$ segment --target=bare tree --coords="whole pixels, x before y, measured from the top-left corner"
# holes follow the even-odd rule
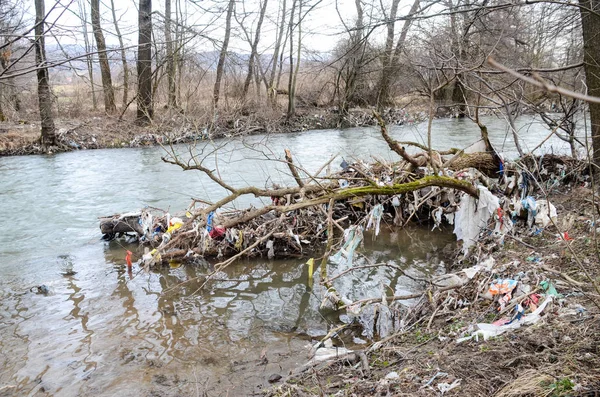
[[[254,39],[251,44],[251,52],[250,57],[248,63],[248,70],[244,84],[243,88],[242,97],[244,100],[248,92],[249,88],[254,72],[254,66],[255,62],[260,62],[260,59],[257,60],[258,56],[257,51],[258,44],[260,39],[261,29],[263,23],[268,1],[269,0],[262,0],[259,17],[257,24],[255,35]]]
[[[174,56],[172,35],[171,28],[171,0],[165,0],[165,35],[166,57],[166,69],[168,81],[168,102],[167,106],[170,108],[178,108],[176,90],[176,65]]]
[[[86,53],[86,60],[85,58],[88,74],[88,76],[91,88],[92,104],[93,111],[97,109],[97,103],[94,80],[93,65],[93,59],[94,53],[92,44],[90,41],[88,33],[88,22],[86,5],[87,1],[85,0],[79,0],[79,17],[82,25],[84,44],[84,49]]]
[[[225,35],[219,56],[219,58],[216,71],[216,75],[213,93],[213,108],[216,112],[218,105],[220,94],[221,84],[224,71],[224,67],[231,33],[231,19],[235,5],[235,0],[229,0],[226,15]]]
[[[129,70],[123,39],[118,23],[114,2],[114,0],[110,0],[111,2],[111,9],[114,27],[119,42],[121,59],[123,70],[123,97],[122,102],[124,107],[128,104],[129,74]]]
[[[293,33],[294,29],[294,19],[296,8],[297,2],[301,2],[301,0],[292,0],[291,14],[288,26],[289,45],[290,43],[289,54],[289,67],[288,90],[288,101],[287,116],[286,116],[288,120],[295,115],[295,91],[294,68],[294,42],[293,44],[294,37]],[[296,60],[299,62],[299,59]]]
[[[597,39],[600,35],[600,16],[597,14],[600,9],[600,1],[596,0],[579,0],[581,15],[583,39],[584,43],[584,66],[586,77],[587,90],[589,95],[600,97],[600,40]],[[590,102],[588,105],[589,109],[591,126],[591,135],[593,150],[593,160],[597,167],[600,166],[600,103],[594,103]]]
[[[104,37],[100,22],[100,0],[91,0],[91,16],[92,26],[97,46],[104,96],[105,111],[108,115],[116,112],[116,109],[110,69]]]
[[[39,110],[41,122],[41,137],[40,141],[43,146],[51,146],[56,145],[57,141],[54,119],[52,108],[53,104],[52,95],[50,88],[48,73],[48,69],[46,64],[45,41],[45,30],[44,26],[45,16],[45,7],[44,0],[35,0],[35,9],[36,13],[35,26],[35,55],[37,67],[38,97]]]
[[[280,54],[284,51],[281,51],[281,47],[284,36],[285,27],[286,5],[286,0],[282,0],[281,5],[281,11],[275,45],[273,55],[271,62],[271,71],[269,79],[267,88],[268,96],[271,106],[275,107],[277,103],[277,86],[275,86],[275,79],[280,61],[279,62]]]
[[[144,125],[151,123],[153,116],[152,76],[152,49],[151,45],[152,35],[152,22],[151,18],[152,10],[152,4],[151,0],[139,0],[139,6],[138,25],[139,25],[137,70],[138,74],[137,115],[137,120],[139,124]]]
[[[381,76],[378,84],[377,107],[380,110],[391,103],[390,92],[390,86],[396,71],[397,65],[397,61],[404,47],[406,39],[412,23],[412,19],[408,18],[404,20],[400,35],[394,47],[395,35],[395,27],[398,8],[400,0],[393,0],[390,8],[390,12],[386,19],[386,25],[387,33],[384,51],[382,57],[382,61]],[[408,15],[412,16],[417,13],[420,5],[420,0],[414,0],[413,4]]]

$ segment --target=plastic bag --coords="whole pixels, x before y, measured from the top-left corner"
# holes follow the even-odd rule
[[[485,186],[478,186],[479,194],[479,200],[473,197],[465,194],[461,199],[459,209],[456,213],[454,221],[455,225],[454,230],[458,240],[463,240],[463,252],[466,254],[471,246],[477,241],[480,232],[482,228],[486,227],[488,221],[495,213],[499,207],[499,200]]]
[[[383,214],[383,204],[379,204],[374,207],[373,208],[369,214],[368,221],[366,228],[366,230],[370,230],[372,226],[373,227],[375,228],[375,234],[377,237],[380,231],[380,224]]]

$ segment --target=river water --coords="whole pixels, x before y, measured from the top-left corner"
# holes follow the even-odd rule
[[[125,249],[135,250],[138,246],[100,240],[97,217],[136,210],[148,205],[176,212],[185,209],[194,197],[214,201],[226,194],[223,189],[196,172],[184,172],[161,161],[162,148],[76,151],[57,155],[0,158],[0,395],[52,395],[69,396],[92,395],[246,395],[268,386],[266,379],[273,373],[283,374],[307,361],[305,345],[325,333],[337,320],[336,314],[319,311],[320,291],[307,289],[305,260],[271,261],[244,261],[228,268],[208,290],[198,291],[199,284],[189,283],[183,288],[170,288],[207,270],[188,266],[155,270],[130,278],[124,270]],[[374,128],[310,131],[298,134],[255,136],[233,142],[219,141],[217,155],[204,146],[208,165],[234,186],[284,184],[291,181],[285,165],[272,159],[282,159],[284,147],[291,150],[298,164],[314,172],[333,155],[339,155],[332,167],[336,169],[342,158],[367,160],[372,157],[396,160]],[[385,231],[375,242],[367,235],[363,252],[376,261],[390,260],[409,269],[441,271],[445,247],[453,242],[453,235],[414,227],[404,231]],[[355,281],[344,286],[353,299],[377,296],[382,281],[399,293],[416,289],[409,280],[383,268],[375,272],[357,275]],[[433,127],[434,148],[464,147],[478,139],[479,130],[472,122],[464,120],[435,120]],[[502,119],[486,118],[492,143],[509,158],[515,156],[514,146]],[[524,148],[534,148],[549,131],[531,118],[520,118],[519,129]],[[424,124],[391,128],[394,138],[425,143]],[[553,137],[544,145],[543,152],[569,153],[565,143]],[[241,199],[235,205],[261,204],[255,199]],[[35,293],[41,284],[48,288],[48,294]],[[71,267],[75,274],[65,273]]]

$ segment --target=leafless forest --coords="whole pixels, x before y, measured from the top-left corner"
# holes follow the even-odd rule
[[[242,118],[285,123],[314,110],[328,112],[339,126],[352,125],[350,110],[376,108],[379,112],[406,107],[424,110],[429,117],[441,114],[475,118],[481,113],[502,113],[511,124],[522,112],[539,113],[558,136],[571,143],[575,154],[576,143],[574,120],[588,106],[585,95],[594,95],[600,88],[596,55],[600,53],[600,21],[595,0],[574,2],[552,1],[402,1],[281,0],[195,1],[191,0],[139,1],[60,0],[42,1],[9,0],[1,2],[0,119],[16,122],[40,116],[43,145],[53,145],[57,131],[53,119],[75,119],[91,115],[128,121],[143,125],[182,118],[203,130],[226,121],[233,125]],[[588,104],[594,133],[600,122],[600,107],[595,101]]]

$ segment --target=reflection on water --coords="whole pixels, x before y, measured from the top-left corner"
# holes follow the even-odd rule
[[[124,269],[125,248],[135,251],[138,247],[100,242],[96,217],[133,210],[148,205],[177,211],[185,208],[193,196],[215,201],[224,194],[223,189],[197,173],[185,173],[160,161],[161,148],[83,151],[58,155],[0,158],[0,231],[0,345],[0,395],[125,396],[154,395],[244,395],[266,385],[266,379],[273,373],[283,374],[306,361],[304,346],[310,339],[324,334],[337,319],[336,314],[318,309],[322,297],[316,268],[315,288],[308,290],[305,260],[239,262],[217,275],[208,289],[200,290],[206,269],[188,266],[155,270],[148,275],[135,269],[131,278]],[[290,148],[299,165],[314,171],[337,152],[346,158],[376,156],[395,159],[375,129],[314,131],[300,134],[249,137],[245,142],[228,143],[220,156],[219,171],[234,185],[285,183],[290,180],[286,164],[264,161],[266,157],[282,158],[284,146]],[[368,259],[358,256],[356,264],[391,262],[411,271],[437,272],[444,257],[444,247],[454,239],[450,234],[418,229],[381,234],[375,241],[367,233],[362,251]],[[388,291],[401,294],[418,288],[412,280],[386,267],[357,270],[349,277],[335,280],[336,289],[353,300],[379,295],[382,283]],[[465,146],[478,138],[478,129],[473,123],[446,120],[434,122],[434,145],[440,149]],[[503,123],[490,118],[487,123],[492,141],[507,153],[512,153]],[[395,138],[423,142],[422,126],[392,128]],[[534,123],[523,135],[527,147],[542,140],[548,131]],[[45,285],[50,291],[47,295],[34,293],[31,287]],[[341,269],[335,264],[331,264],[330,277]],[[65,271],[70,260],[73,272]],[[550,139],[548,144],[565,146]],[[236,203],[245,206],[253,200]]]
[[[305,345],[314,337],[323,336],[338,319],[336,314],[319,310],[322,293],[318,278],[319,269],[315,269],[315,285],[311,291],[306,286],[308,274],[303,260],[243,261],[218,273],[208,288],[200,289],[208,268],[188,266],[158,269],[148,274],[135,268],[133,280],[128,277],[124,264],[125,248],[113,242],[97,248],[81,250],[72,255],[76,275],[64,276],[58,273],[48,283],[51,293],[47,296],[24,291],[4,291],[2,296],[1,331],[2,370],[0,383],[14,387],[15,395],[32,395],[43,392],[62,395],[138,395],[152,392],[158,395],[190,394],[200,390],[209,394],[245,395],[268,385],[267,378],[274,373],[284,374],[307,361]],[[409,232],[383,233],[375,241],[367,234],[363,251],[372,262],[392,262],[405,267],[420,266],[436,268],[442,259],[444,246],[452,241],[452,236],[415,228]],[[339,291],[354,299],[372,295],[382,281],[399,293],[416,288],[412,281],[385,267],[359,271],[338,285]],[[334,275],[336,267],[332,264],[329,274]],[[366,261],[358,257],[356,264]]]

